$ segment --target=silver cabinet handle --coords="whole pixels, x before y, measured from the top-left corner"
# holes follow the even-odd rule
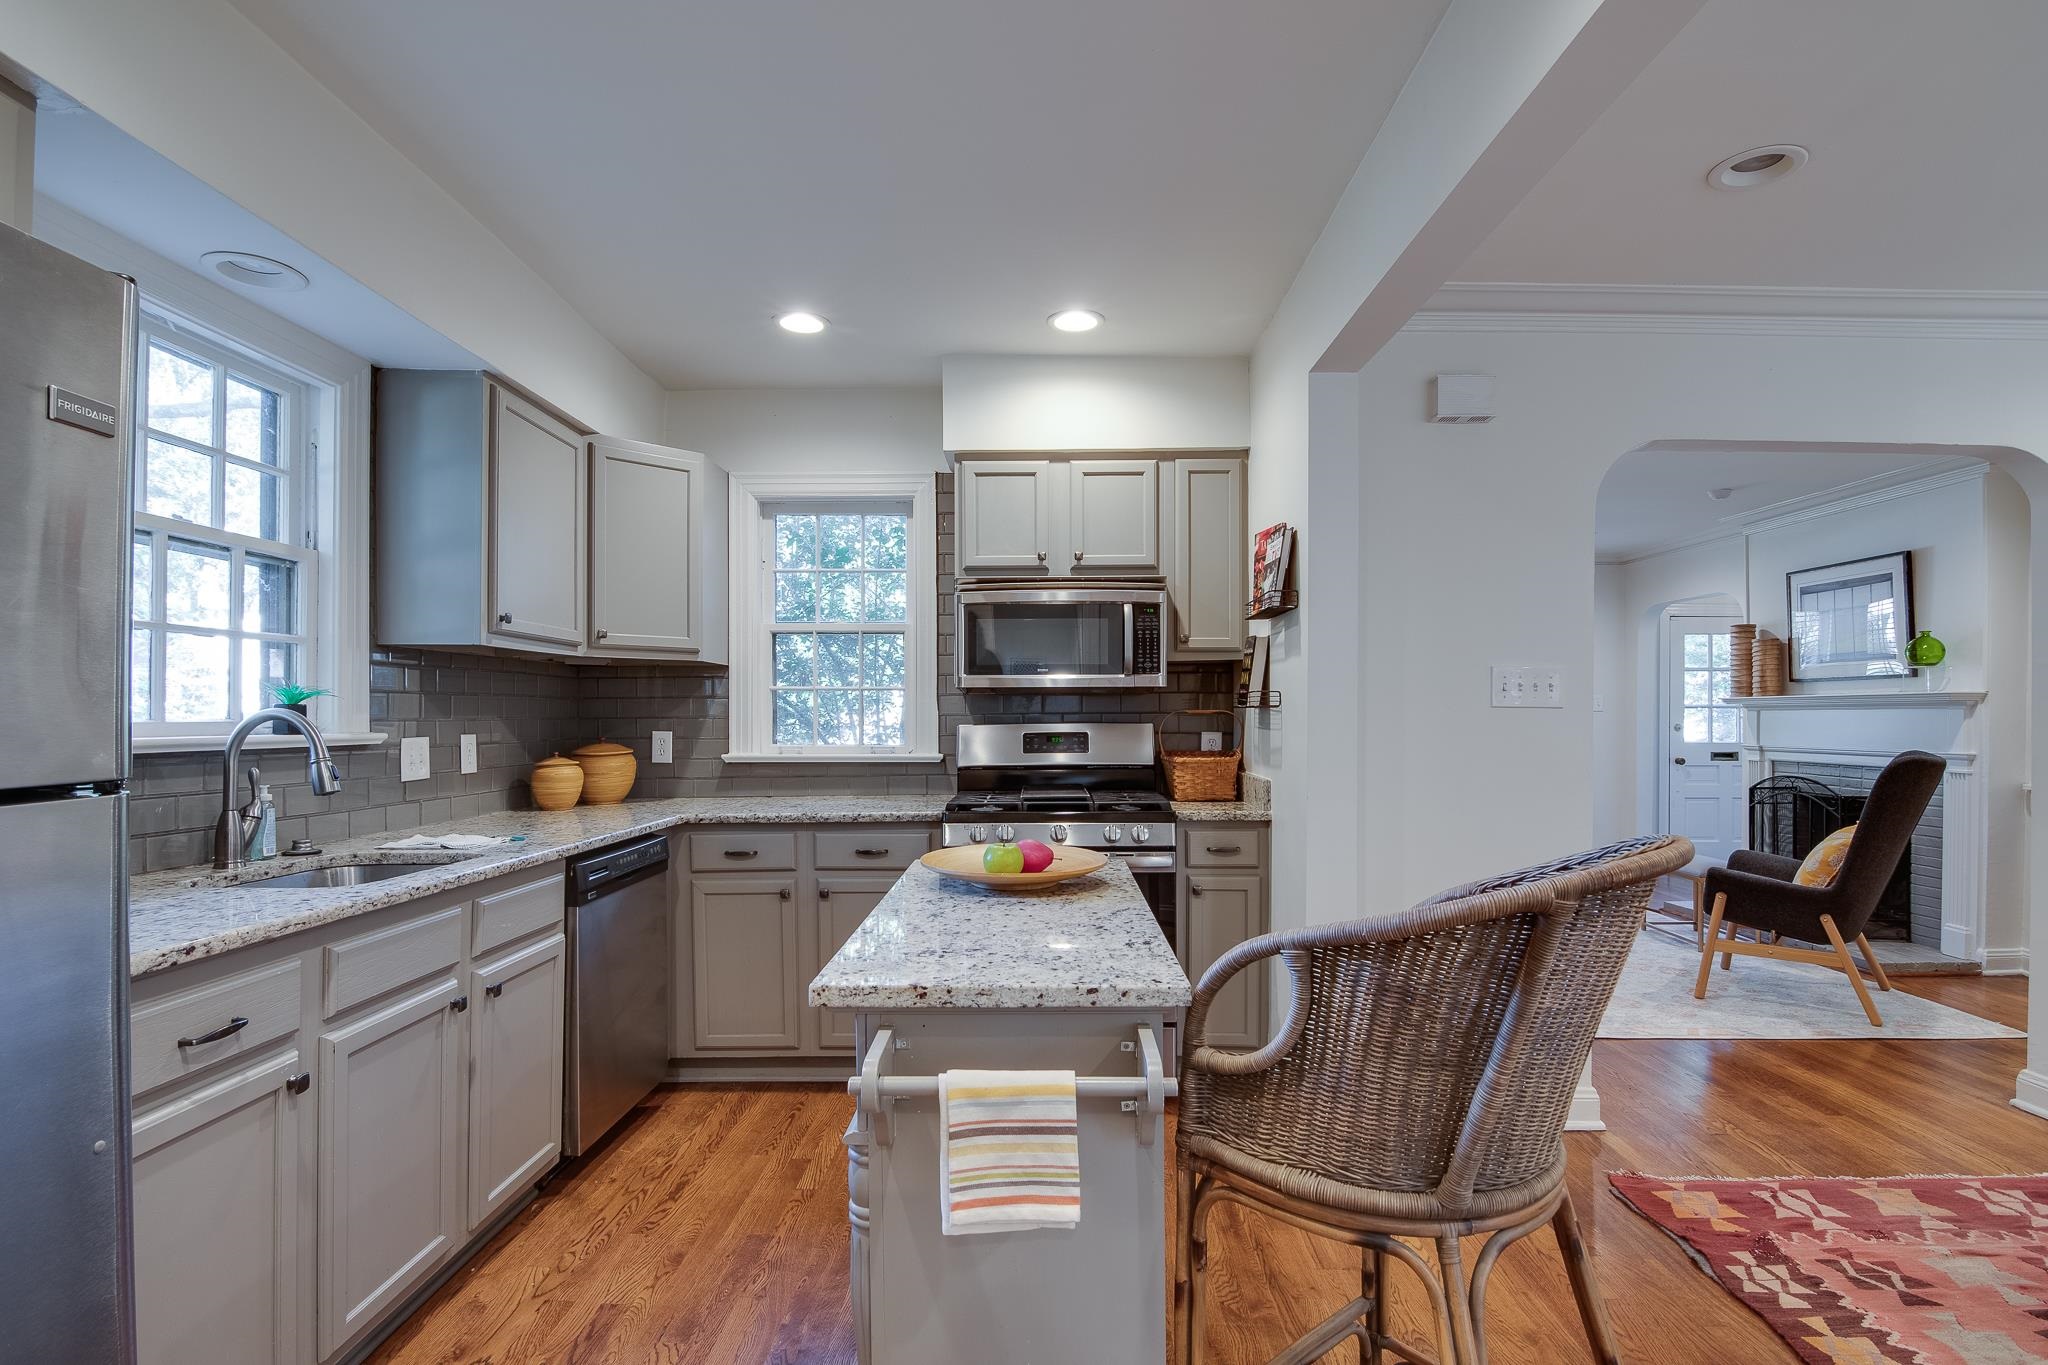
[[[852,851],[859,857],[881,857],[886,856],[889,850],[885,848],[857,848]]]
[[[831,897],[830,887],[821,885],[817,889],[817,897],[821,900],[829,900]]]
[[[791,888],[785,886],[778,889],[778,893],[779,899],[786,901],[792,899],[793,894]]]
[[[294,1095],[303,1095],[310,1087],[310,1073],[302,1072],[287,1079],[285,1086],[288,1092]]]
[[[251,1022],[245,1017],[236,1016],[231,1018],[229,1022],[209,1032],[196,1036],[179,1038],[176,1045],[181,1048],[191,1048],[222,1040],[237,1034]]]
[[[1189,888],[1191,897],[1200,896],[1204,894],[1203,889],[1199,884],[1191,883]]]
[[[504,982],[485,985],[484,991],[486,996],[495,999],[501,997],[504,989]]]
[[[603,640],[608,638],[609,634],[608,630],[604,629],[598,629],[595,633],[595,637],[599,640]]]
[[[1084,551],[1079,549],[1073,550],[1073,558],[1074,562],[1079,563],[1083,561],[1084,557]]]
[[[512,623],[512,614],[508,612],[501,612],[497,618],[497,623],[501,625],[508,625]]]
[[[1177,640],[1178,644],[1184,647],[1188,645],[1190,640],[1190,634],[1185,631],[1177,632]]]
[[[758,856],[758,849],[727,849],[722,851],[722,856],[729,859],[750,859]]]
[[[467,994],[453,998],[449,1003],[449,1009],[454,1012],[459,1013],[466,1011],[470,1003]]]
[[[1041,550],[1036,553],[1037,562],[1044,563],[1049,559],[1046,551]]]
[[[1224,856],[1238,855],[1241,851],[1241,847],[1237,845],[1220,846],[1212,845],[1205,845],[1205,851],[1211,855]]]

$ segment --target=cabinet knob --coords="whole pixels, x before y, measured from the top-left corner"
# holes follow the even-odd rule
[[[310,1073],[302,1072],[287,1079],[284,1086],[288,1092],[294,1095],[304,1095],[310,1087]]]
[[[449,1003],[449,1009],[454,1012],[459,1013],[466,1011],[470,1003],[467,994],[453,998]]]
[[[608,630],[602,629],[598,629],[595,633],[595,637],[599,640],[603,640],[608,638],[609,634]]]
[[[832,897],[829,887],[820,885],[817,890],[817,897],[821,900],[828,900]]]
[[[792,889],[786,886],[778,889],[778,895],[780,899],[786,901],[792,899]]]
[[[1178,644],[1184,647],[1188,645],[1190,640],[1190,634],[1185,631],[1177,632],[1177,640]]]
[[[486,985],[484,991],[487,997],[495,999],[501,997],[504,989],[504,983],[500,982]]]
[[[512,615],[508,612],[501,612],[497,617],[497,623],[501,625],[508,625],[512,623]]]
[[[1204,894],[1203,889],[1199,884],[1191,883],[1189,889],[1190,897],[1198,897]]]
[[[1074,562],[1079,563],[1083,561],[1084,557],[1084,551],[1079,549],[1073,550],[1073,558]]]

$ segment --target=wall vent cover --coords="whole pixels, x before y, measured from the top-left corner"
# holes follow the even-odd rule
[[[1490,375],[1471,373],[1441,373],[1434,377],[1432,406],[1430,416],[1431,422],[1465,424],[1490,422],[1495,416],[1493,400],[1493,379]]]

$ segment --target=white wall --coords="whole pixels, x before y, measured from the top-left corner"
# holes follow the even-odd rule
[[[927,472],[946,467],[940,442],[940,390],[929,388],[773,388],[672,391],[667,396],[662,441],[705,454],[729,470],[745,472]]]
[[[1634,801],[1636,733],[1634,633],[1626,599],[1626,565],[1597,563],[1594,568],[1594,629],[1590,685],[1593,694],[1592,751],[1594,801],[1593,829],[1595,842],[1606,844],[1639,832]]]
[[[2030,957],[2027,918],[2031,869],[2038,864],[2028,838],[2029,804],[2025,789],[2034,771],[2029,762],[2036,707],[2042,704],[2036,694],[2033,650],[2042,648],[2032,621],[2030,558],[2033,534],[2027,496],[2011,475],[1995,470],[1981,485],[1985,507],[1988,622],[1984,657],[1986,781],[1994,795],[1988,813],[1988,842],[1993,854],[1987,869],[1987,970],[2015,970],[2028,966]],[[2045,1023],[2038,1015],[2033,1023],[2037,1034]]]
[[[485,362],[580,419],[612,434],[650,440],[661,432],[662,391],[479,221],[278,47],[226,0],[20,0],[7,6],[0,51]]]
[[[952,451],[1243,450],[1249,443],[1249,367],[1244,358],[997,356],[961,355],[942,359],[943,447]]]
[[[34,192],[35,110],[32,96],[0,76],[0,222],[23,232],[31,231]]]

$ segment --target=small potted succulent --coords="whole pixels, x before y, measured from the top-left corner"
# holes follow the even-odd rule
[[[303,687],[282,680],[266,680],[262,688],[272,705],[295,712],[303,717],[307,715],[308,703],[315,698],[332,694],[328,689]],[[273,721],[270,726],[271,734],[290,735],[298,733],[285,723]]]

